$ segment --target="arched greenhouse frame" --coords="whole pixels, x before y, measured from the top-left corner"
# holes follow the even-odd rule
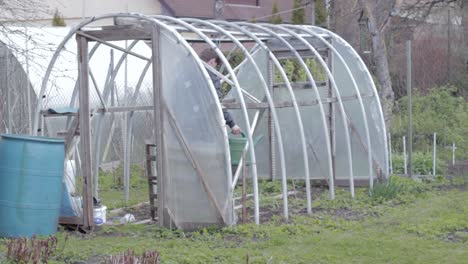
[[[353,197],[355,182],[366,182],[371,188],[376,178],[388,176],[387,135],[379,97],[371,75],[355,50],[339,36],[323,28],[305,25],[278,25],[155,16],[150,17],[138,14],[110,14],[84,20],[67,34],[55,52],[47,68],[38,97],[32,130],[36,134],[65,137],[67,158],[79,165],[83,188],[83,213],[65,220],[89,228],[93,226],[93,198],[99,195],[98,181],[99,165],[111,155],[110,142],[117,136],[122,142],[124,167],[126,196],[128,196],[130,165],[133,155],[143,155],[145,144],[148,151],[147,162],[156,165],[147,170],[157,182],[157,216],[159,224],[188,230],[211,225],[231,225],[236,223],[233,201],[233,190],[239,183],[244,163],[247,169],[246,176],[253,182],[254,222],[260,224],[259,179],[281,180],[283,217],[289,218],[287,179],[305,179],[307,213],[312,214],[311,180],[321,180],[327,182],[333,200],[337,182],[345,182]],[[229,134],[223,116],[223,109],[227,109],[245,133],[246,141],[242,158],[232,167]],[[139,72],[134,87],[116,90],[115,80],[122,77],[125,60],[134,60],[125,66]],[[212,48],[222,61],[219,69],[212,68],[197,55],[202,48]],[[220,77],[228,91],[223,100],[219,99],[208,72]],[[292,79],[287,69],[292,64],[301,70],[302,79]],[[241,54],[242,61],[236,65],[229,64],[234,54]],[[114,129],[118,121],[125,132],[118,135]],[[74,65],[66,70],[63,61],[71,59]],[[97,22],[107,21],[107,26],[92,27]],[[66,72],[66,76],[51,78],[58,72]],[[94,56],[99,56],[99,60],[93,61]]]

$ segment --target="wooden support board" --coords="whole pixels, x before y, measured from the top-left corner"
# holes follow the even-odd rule
[[[110,27],[106,27],[100,30],[86,30],[85,33],[95,38],[100,39],[104,41],[110,41],[133,40],[151,40],[151,32],[147,32],[144,28],[139,27],[117,26]],[[92,41],[94,40],[89,40]]]
[[[90,230],[94,227],[93,216],[93,199],[92,194],[93,176],[91,150],[91,136],[90,117],[89,94],[89,82],[88,47],[88,40],[84,37],[77,34],[79,67],[79,81],[80,85],[79,98],[79,110],[81,155],[82,156],[81,163],[81,168],[83,179],[83,228]]]
[[[164,188],[166,172],[164,137],[164,116],[162,104],[163,102],[162,77],[161,70],[160,45],[159,41],[160,37],[160,28],[157,26],[152,26],[151,31],[152,36],[151,40],[153,68],[153,97],[154,115],[153,113],[154,121],[155,143],[157,150],[156,170],[158,179],[157,192],[159,196],[158,203],[158,223],[162,226],[171,224],[168,213],[166,213],[165,200],[165,192]]]
[[[264,102],[258,103],[250,102],[246,102],[246,109],[268,109],[269,107],[268,103]],[[320,102],[317,100],[303,100],[301,101],[297,101],[297,104],[299,107],[304,106],[315,106]],[[224,108],[229,109],[241,109],[242,107],[240,103],[234,102],[223,102],[222,104]],[[292,101],[280,101],[275,103],[275,108],[282,108],[293,107]],[[330,97],[319,101],[323,104],[332,104],[338,102],[338,99],[335,97]],[[352,96],[342,96],[342,101],[357,100],[357,94]],[[362,98],[368,97],[372,97],[372,95],[362,95]]]

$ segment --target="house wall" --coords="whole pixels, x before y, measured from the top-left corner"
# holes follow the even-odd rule
[[[148,15],[161,14],[161,5],[159,0],[97,0],[99,1],[91,0],[45,0],[41,2],[49,9],[49,12],[43,12],[37,15],[29,24],[47,25],[51,25],[54,12],[57,9],[64,18],[67,25],[71,26],[80,22],[85,17],[91,17],[111,13],[128,12],[146,14]],[[21,24],[21,22],[17,23],[16,24]]]
[[[287,23],[291,22],[292,11],[294,4],[294,0],[231,0],[225,2],[223,14],[224,19],[232,21],[243,20],[249,21],[253,19],[260,21],[268,22],[272,14],[274,2],[277,2],[279,12],[283,22]],[[194,1],[180,0],[161,0],[169,8],[168,13],[176,17],[214,18],[214,0],[198,0]],[[306,22],[310,22],[311,7],[309,6],[305,8]]]

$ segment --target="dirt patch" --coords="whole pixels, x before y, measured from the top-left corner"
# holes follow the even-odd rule
[[[327,215],[334,219],[343,219],[351,221],[358,221],[370,216],[375,217],[379,216],[375,212],[371,212],[348,208],[338,208],[334,209],[317,207],[312,207],[312,215]],[[289,215],[302,216],[308,215],[307,208],[305,208],[306,200],[306,190],[304,186],[298,185],[290,194],[288,198],[289,202]],[[277,205],[260,206],[259,212],[260,222],[263,223],[274,220],[278,221],[278,217],[283,217],[282,195],[275,195],[278,200]],[[311,187],[312,200],[320,199],[329,189],[325,187]],[[249,207],[247,210],[248,222],[254,222],[254,209]],[[242,223],[241,213],[241,209],[236,211],[238,218],[238,223]]]
[[[468,160],[464,160],[466,161],[457,161],[455,165],[448,165],[447,170],[447,174],[457,176],[468,176]]]
[[[132,222],[139,222],[152,219],[151,218],[150,207],[149,202],[145,202],[145,203],[138,204],[130,207],[115,209],[109,212],[108,220],[109,224],[118,224],[122,222],[120,221],[124,221],[124,217],[129,214],[133,216]],[[128,218],[127,221],[129,220]]]
[[[450,191],[454,190],[465,191],[467,190],[467,184],[465,181],[465,184],[459,185],[454,184],[450,184],[435,186],[433,189],[440,191]]]
[[[367,212],[360,210],[354,210],[347,208],[329,209],[319,208],[315,208],[312,210],[313,214],[323,214],[330,215],[332,219],[342,219],[352,221],[358,221],[370,216],[374,217],[378,216],[374,213]],[[304,213],[305,213],[306,209],[303,209]]]
[[[447,241],[457,243],[463,243],[467,241],[468,241],[468,228],[464,229],[453,232],[448,233],[446,239]]]

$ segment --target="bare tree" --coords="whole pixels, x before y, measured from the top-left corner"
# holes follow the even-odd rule
[[[392,83],[388,63],[387,47],[384,36],[386,31],[391,23],[392,18],[398,14],[402,4],[402,0],[387,1],[369,0],[358,0],[361,6],[368,18],[368,28],[371,38],[373,54],[372,55],[372,60],[375,67],[375,74],[380,86],[380,93],[386,126],[390,128],[392,108],[393,108],[395,97],[392,87]]]
[[[369,44],[372,46],[372,53],[368,56],[364,56],[365,61],[368,63],[377,81],[386,123],[388,128],[391,123],[391,115],[395,97],[395,89],[402,85],[399,82],[396,88],[392,81],[392,77],[396,72],[390,68],[390,65],[400,71],[404,68],[401,63],[395,64],[397,56],[399,62],[404,56],[400,45],[398,49],[393,49],[393,39],[400,41],[412,38],[414,30],[419,26],[426,23],[428,19],[433,20],[434,17],[440,17],[439,25],[447,25],[447,6],[452,6],[453,9],[458,10],[458,6],[463,2],[468,0],[389,0],[385,1],[373,0],[330,0],[330,22],[331,28],[339,33],[353,46],[358,47],[360,43],[360,31],[363,30],[358,23],[359,19],[364,15],[366,19],[367,30],[370,38]],[[394,54],[389,58],[387,53],[393,51],[399,54]],[[442,58],[448,63],[449,58]]]
[[[462,5],[463,16],[462,17],[462,23],[464,38],[464,42],[465,60],[465,73],[467,73],[468,75],[468,0],[463,0]]]
[[[31,21],[41,18],[50,13],[43,1],[39,0],[0,0],[0,132],[11,131],[13,126],[12,109],[16,106],[23,103],[26,99],[23,98],[25,93],[29,93],[29,82],[26,78],[16,78],[24,69],[18,66],[18,62],[15,56],[21,56],[26,57],[34,53],[41,55],[37,49],[32,49],[28,50],[28,45],[18,45],[18,43],[29,43],[36,48],[42,46],[37,44],[36,39],[30,37],[26,28],[31,25]],[[26,101],[28,107],[26,111],[30,111],[31,107],[30,99]],[[44,65],[30,65],[33,66],[44,67]],[[18,91],[17,87],[25,88]],[[16,118],[20,115],[17,111]]]
[[[402,11],[401,15],[405,17],[410,18],[413,20],[422,22],[426,20],[428,16],[435,12],[439,11],[451,4],[456,4],[461,5],[462,0],[406,0],[402,5]]]
[[[45,14],[46,15],[50,15],[51,13],[44,1],[38,0],[0,0],[0,41],[3,40],[8,47],[13,50],[15,50],[19,47],[12,46],[8,43],[9,37],[13,34],[18,35],[22,35],[26,39],[28,37],[24,30],[18,30],[17,27],[20,26],[30,26],[31,22],[39,18],[43,18]]]

